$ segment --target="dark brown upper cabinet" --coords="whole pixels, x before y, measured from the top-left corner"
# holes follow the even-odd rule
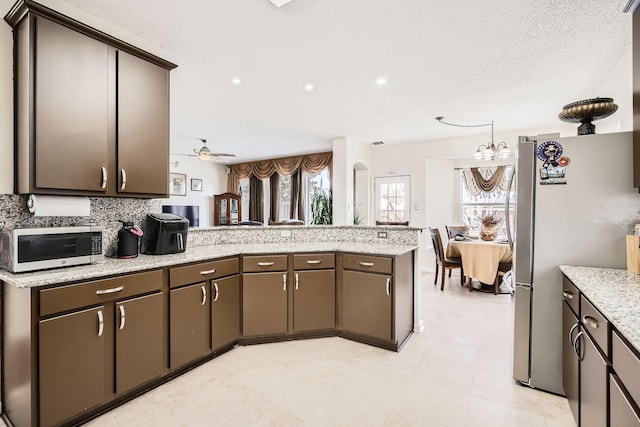
[[[168,197],[169,127],[169,72],[175,65],[31,1],[20,0],[4,18],[14,28],[15,106],[15,193],[140,197]]]

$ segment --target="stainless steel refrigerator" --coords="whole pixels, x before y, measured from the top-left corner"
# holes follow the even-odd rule
[[[633,188],[632,133],[628,132],[553,139],[544,139],[521,137],[516,154],[516,198],[514,243],[515,307],[513,375],[515,379],[525,385],[563,395],[562,377],[562,275],[558,265],[572,265],[626,268],[626,248],[625,235],[630,233],[635,222],[640,222],[638,190]]]

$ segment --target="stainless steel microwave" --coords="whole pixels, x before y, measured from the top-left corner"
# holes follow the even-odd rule
[[[0,268],[16,273],[102,262],[104,258],[102,244],[102,237],[103,228],[95,226],[75,226],[71,227],[32,228],[10,229],[0,229]]]

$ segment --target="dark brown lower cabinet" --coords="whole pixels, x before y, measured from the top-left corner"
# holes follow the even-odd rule
[[[242,312],[243,320],[242,325],[244,337],[280,334],[287,334],[287,309],[288,305],[287,290],[287,272],[266,272],[264,273],[244,273],[243,278],[243,294],[242,298],[243,304]]]
[[[563,388],[573,415],[575,420],[579,421],[579,365],[580,361],[573,345],[574,340],[579,328],[579,320],[567,303],[563,301],[563,339],[562,343],[563,359]]]
[[[293,296],[293,323],[294,331],[298,332],[328,329],[335,329],[336,322],[335,299],[335,269],[328,270],[316,270],[295,272]]]
[[[55,425],[104,403],[107,398],[105,376],[106,359],[105,354],[106,327],[105,323],[109,320],[104,305],[89,309],[56,317],[39,322],[39,353],[44,356],[39,358],[39,425],[44,426]]]
[[[610,427],[640,427],[640,412],[637,406],[616,374],[612,373],[609,375],[610,395]]]
[[[594,342],[581,325],[580,343],[582,359],[580,363],[580,427],[598,427],[607,426],[607,386],[608,364],[606,357],[603,356]]]
[[[342,295],[343,311],[343,330],[377,338],[388,341],[392,341],[392,298],[391,294],[392,282],[392,277],[388,275],[351,271],[343,271],[343,290]]]
[[[212,348],[214,351],[237,342],[240,336],[240,296],[239,275],[213,280],[211,284],[212,293],[211,302],[211,330]]]
[[[115,316],[116,323],[115,342],[115,394],[120,394],[161,375],[164,368],[164,357],[163,304],[163,298],[161,293],[154,294],[117,302],[115,306],[116,311]]]
[[[211,311],[209,282],[203,282],[176,289],[170,290],[170,368],[174,369],[205,355],[211,351],[211,340],[210,321]]]

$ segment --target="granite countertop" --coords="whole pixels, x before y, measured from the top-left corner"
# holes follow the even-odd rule
[[[640,352],[640,276],[625,269],[602,268],[561,265],[560,269],[576,286],[630,343],[634,346],[636,350]]]
[[[417,246],[408,245],[381,244],[345,242],[313,242],[303,243],[297,243],[229,244],[222,244],[207,246],[188,247],[184,253],[164,255],[148,255],[140,254],[137,258],[129,259],[105,258],[103,263],[14,274],[0,270],[0,281],[21,288],[28,288],[67,282],[91,279],[108,276],[201,261],[238,255],[287,253],[336,252],[349,252],[388,256],[396,256],[417,249]]]

